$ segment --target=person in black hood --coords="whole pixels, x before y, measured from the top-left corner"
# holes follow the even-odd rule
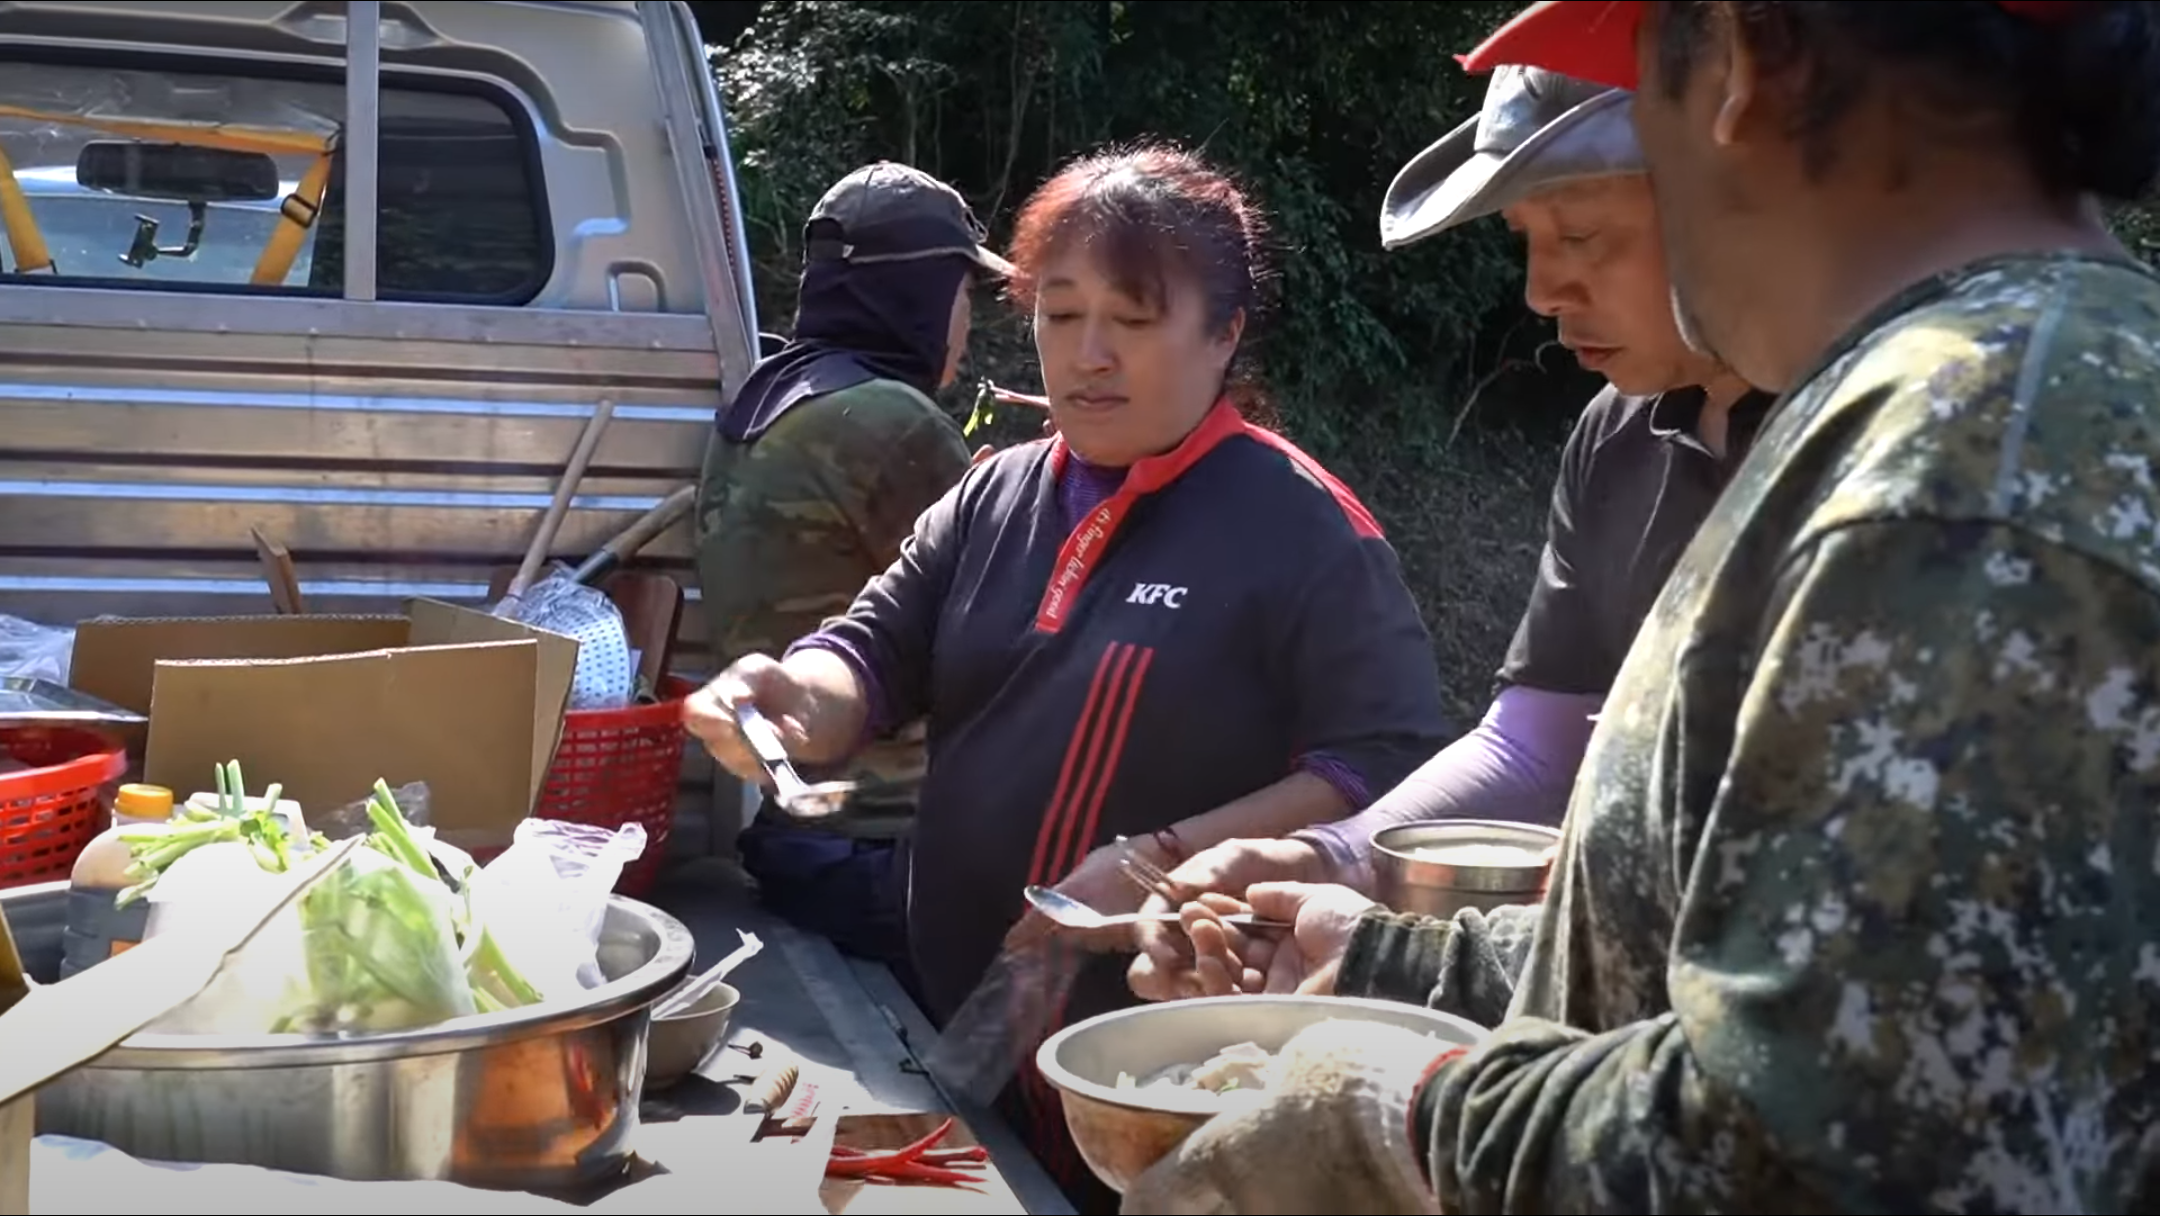
[[[715,661],[723,668],[745,654],[775,653],[846,609],[860,588],[893,563],[917,516],[961,478],[972,459],[960,428],[930,396],[955,378],[968,336],[972,284],[1006,277],[1011,267],[982,244],[986,232],[955,189],[907,166],[882,161],[848,174],[820,200],[804,227],[805,260],[792,339],[759,364],[719,414],[699,487],[697,562]],[[843,813],[813,828],[791,820],[769,795],[738,841],[742,859],[769,908],[850,952],[904,968],[905,840],[925,762],[920,723],[863,751],[844,771],[815,773],[812,779],[847,779],[860,784]]]

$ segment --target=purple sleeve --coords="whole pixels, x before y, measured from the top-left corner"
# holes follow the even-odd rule
[[[890,733],[894,726],[891,704],[876,670],[857,648],[843,638],[823,629],[800,639],[788,647],[783,658],[808,649],[820,650],[836,655],[851,668],[862,688],[867,709],[862,745]]]
[[[1352,812],[1364,810],[1370,800],[1368,785],[1363,776],[1354,766],[1336,756],[1323,752],[1315,752],[1300,758],[1296,768],[1321,778],[1344,799]]]
[[[1438,818],[1479,818],[1557,824],[1564,815],[1569,793],[1593,728],[1588,716],[1599,711],[1602,697],[1548,692],[1516,685],[1502,690],[1477,728],[1447,747],[1363,812],[1346,819],[1301,830],[1294,835],[1321,848],[1336,865],[1358,873],[1365,865],[1372,833],[1395,824]]]

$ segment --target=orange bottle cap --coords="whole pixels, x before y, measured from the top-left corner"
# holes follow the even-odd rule
[[[171,790],[164,787],[143,784],[122,785],[117,792],[113,809],[116,815],[132,819],[163,821],[171,818],[174,807],[174,796]]]

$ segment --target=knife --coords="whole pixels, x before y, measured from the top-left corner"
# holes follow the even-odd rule
[[[755,1141],[772,1118],[783,1108],[795,1090],[801,1071],[799,1063],[788,1053],[783,1050],[768,1053],[775,1056],[757,1077],[742,1089],[741,1123],[747,1128],[745,1142]]]

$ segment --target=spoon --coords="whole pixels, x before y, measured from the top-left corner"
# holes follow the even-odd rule
[[[668,1017],[688,1008],[723,981],[728,974],[761,951],[762,943],[754,934],[738,930],[742,942],[739,947],[710,968],[690,980],[663,998],[655,1006],[652,1015],[655,1019]]]
[[[1064,928],[1086,930],[1138,924],[1177,924],[1181,918],[1178,912],[1105,914],[1067,895],[1047,887],[1030,884],[1023,893],[1029,904],[1054,923]],[[1292,927],[1288,923],[1257,918],[1248,913],[1235,913],[1218,917],[1224,924],[1243,929],[1286,929]]]
[[[796,772],[776,729],[755,707],[745,704],[734,708],[738,725],[745,739],[773,781],[776,799],[784,811],[797,818],[812,819],[827,817],[844,809],[848,798],[858,787],[855,782],[833,781],[812,784],[803,781]]]

